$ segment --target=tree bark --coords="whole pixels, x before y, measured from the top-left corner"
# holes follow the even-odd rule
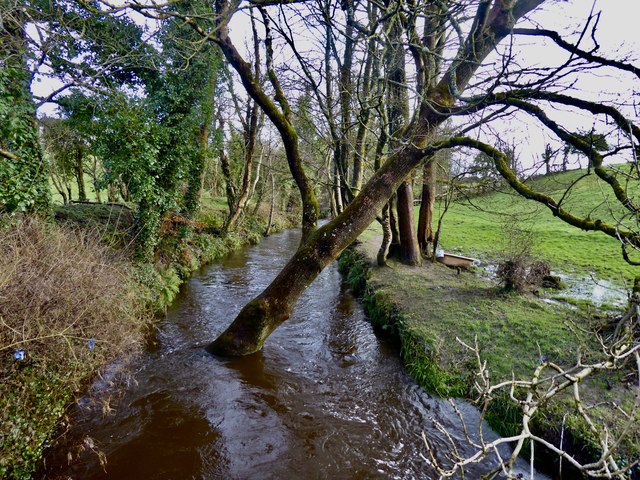
[[[78,197],[79,201],[83,202],[87,201],[86,191],[84,179],[84,166],[83,162],[84,156],[81,150],[77,148],[75,158],[75,174],[77,181],[79,195],[78,193]]]
[[[268,222],[265,232],[265,236],[269,236],[272,228],[274,214],[275,206],[275,178],[272,172],[270,175],[271,179],[271,199],[269,215]]]
[[[377,262],[378,266],[382,266],[386,265],[386,262],[389,251],[389,247],[391,243],[391,229],[389,219],[389,214],[390,206],[388,202],[383,208],[381,217],[380,222],[382,228],[383,234],[382,241],[377,254]]]
[[[273,51],[268,17],[263,13],[263,22],[265,29],[265,43],[267,70],[267,75],[275,91],[275,98],[281,108],[280,110],[271,98],[261,87],[261,82],[255,77],[250,65],[241,56],[231,41],[228,35],[227,14],[230,7],[227,1],[221,0],[215,3],[220,14],[220,22],[215,36],[211,37],[208,33],[203,32],[198,24],[193,25],[205,36],[212,39],[221,49],[227,60],[239,75],[244,87],[273,123],[281,135],[290,172],[298,188],[302,205],[302,243],[306,240],[317,227],[319,208],[312,182],[304,170],[300,151],[298,135],[291,121],[291,109],[272,65]]]
[[[419,218],[417,234],[419,246],[424,256],[428,253],[428,247],[429,243],[433,242],[433,213],[435,201],[435,193],[436,163],[434,158],[424,164],[423,169],[423,181],[421,197],[421,203],[419,213]]]
[[[351,104],[351,99],[353,94],[352,73],[352,69],[354,50],[354,4],[350,1],[346,1],[341,4],[346,17],[345,42],[343,60],[340,67],[339,88],[340,111],[341,115],[340,127],[340,131],[338,139],[339,143],[338,168],[340,180],[342,200],[343,205],[348,204],[353,196],[351,192],[348,179],[349,173],[349,162],[353,148],[351,141],[351,117],[352,113]]]
[[[410,265],[421,265],[421,256],[415,229],[413,202],[413,192],[410,181],[406,180],[401,183],[397,193],[397,198],[398,222],[400,241],[400,259],[403,264]]]
[[[392,194],[399,186],[402,181],[420,161],[423,157],[422,150],[412,145],[398,150],[366,185],[361,192],[345,209],[339,216],[314,232],[300,247],[280,273],[262,293],[243,308],[230,326],[213,342],[206,348],[210,353],[231,356],[247,355],[259,350],[269,335],[290,316],[297,299],[318,274],[355,240],[362,231],[372,222]]]
[[[386,53],[386,59],[388,72],[387,99],[388,116],[390,132],[390,146],[395,148],[402,143],[401,139],[409,122],[409,101],[407,87],[406,69],[404,47],[402,39],[403,28],[399,17],[391,17],[388,28],[388,49]],[[400,259],[402,263],[409,265],[419,265],[421,258],[414,226],[413,199],[411,184],[405,181],[401,183],[398,190],[396,203],[397,213],[398,240],[400,248]],[[391,214],[391,221],[392,235],[394,230],[393,216]]]
[[[448,117],[448,109],[454,106],[456,95],[464,90],[483,60],[510,31],[515,21],[540,4],[543,0],[522,0],[512,2],[498,0],[493,6],[482,1],[472,30],[457,56],[437,86],[422,97],[419,110],[409,128],[403,129],[402,137],[382,167],[374,174],[361,191],[337,218],[309,234],[282,271],[264,291],[244,307],[232,323],[207,349],[211,353],[225,355],[246,355],[258,351],[271,333],[289,317],[298,298],[319,273],[362,233],[377,216],[393,193],[426,156],[430,156],[441,148],[449,148],[446,141],[426,147],[427,140]],[[226,37],[226,31],[219,29],[216,35]],[[223,50],[230,45],[223,41],[219,43]],[[247,89],[255,94],[255,87],[248,85]],[[289,138],[281,131],[286,146]]]
[[[390,241],[388,249],[388,255],[390,256],[399,257],[400,253],[400,238],[398,228],[398,224],[396,207],[397,201],[396,197],[397,195],[397,191],[392,197],[388,203],[389,209],[388,213],[389,215],[389,219]]]
[[[245,128],[247,129],[244,133],[245,146],[244,165],[242,184],[240,192],[235,203],[235,209],[229,217],[223,228],[224,233],[234,230],[250,198],[251,184],[251,179],[253,171],[253,160],[258,130],[258,118],[259,112],[257,103],[253,102],[253,106],[250,109],[249,117]]]

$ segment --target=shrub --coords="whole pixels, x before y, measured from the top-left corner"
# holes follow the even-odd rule
[[[533,287],[541,286],[550,275],[550,267],[548,263],[536,260],[532,253],[535,238],[531,229],[523,228],[517,219],[510,218],[503,228],[505,245],[501,254],[503,260],[499,262],[496,274],[502,283],[503,287],[507,290],[523,293]]]
[[[525,257],[520,257],[507,260],[499,264],[496,274],[502,282],[505,289],[515,291],[519,293],[525,293],[529,288],[540,286],[544,284],[546,279],[550,277],[550,268],[548,263],[540,261],[532,261]]]
[[[108,360],[137,350],[141,341],[145,315],[145,309],[130,271],[111,249],[100,245],[91,233],[59,227],[37,220],[26,220],[0,227],[0,360],[0,420],[3,426],[0,448],[0,478],[30,478],[46,442],[75,392]]]

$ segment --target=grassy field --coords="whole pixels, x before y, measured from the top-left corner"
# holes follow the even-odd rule
[[[550,263],[553,271],[580,278],[593,277],[598,280],[606,280],[621,286],[629,286],[636,275],[640,274],[640,268],[631,266],[623,260],[619,241],[599,232],[582,231],[554,217],[546,207],[512,193],[496,192],[468,199],[460,200],[453,204],[444,217],[441,238],[441,244],[445,250],[462,252],[467,255],[481,258],[491,262],[499,258],[508,246],[509,231],[516,228],[530,232],[531,247],[535,256]],[[617,201],[597,177],[591,175],[577,182],[564,202],[565,208],[577,214],[588,215],[593,219],[615,222],[612,213],[619,219],[623,213]],[[583,175],[585,171],[573,171],[532,180],[531,184],[536,188],[560,199],[567,186]],[[435,215],[440,215],[443,206],[437,204]],[[638,191],[636,184],[632,189]]]

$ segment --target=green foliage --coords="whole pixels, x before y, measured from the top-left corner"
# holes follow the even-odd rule
[[[144,301],[148,305],[157,313],[163,313],[172,302],[179,291],[182,281],[175,268],[166,266],[157,267],[151,264],[141,263],[135,271],[135,278],[137,283],[142,286],[143,296]]]
[[[522,413],[520,407],[511,400],[506,392],[499,392],[489,404],[484,418],[491,427],[502,436],[513,436],[519,434],[522,428]]]
[[[149,42],[143,41],[143,27],[126,15],[112,15],[100,12],[100,8],[96,1],[80,2],[69,0],[59,0],[52,2],[45,0],[36,0],[31,3],[30,15],[34,18],[47,23],[49,39],[48,59],[55,75],[64,81],[70,78],[76,79],[81,78],[87,83],[106,90],[126,86],[140,85],[152,81],[157,75],[155,51]]]
[[[13,158],[0,155],[0,213],[33,210],[47,210],[49,202],[49,191],[46,165],[42,159],[35,122],[35,109],[31,96],[24,66],[13,66],[8,62],[2,62],[3,46],[0,37],[0,63],[5,63],[0,70],[0,149],[8,152]]]
[[[75,228],[81,228],[86,231],[90,231],[99,238],[101,243],[120,250],[128,250],[133,244],[135,237],[134,213],[125,206],[102,204],[69,204],[54,207],[54,216],[57,222]]]
[[[461,376],[459,371],[442,367],[439,356],[438,340],[406,328],[406,332],[402,336],[402,356],[409,373],[414,379],[428,391],[442,397],[463,397],[468,393],[469,389],[465,376]]]

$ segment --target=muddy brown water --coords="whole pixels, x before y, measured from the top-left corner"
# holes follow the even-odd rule
[[[299,243],[298,231],[289,231],[267,237],[259,246],[248,247],[202,270],[185,285],[148,347],[131,368],[129,384],[110,381],[109,371],[71,411],[71,428],[64,443],[46,457],[45,478],[101,479],[411,479],[436,477],[422,454],[426,454],[421,437],[423,430],[441,451],[448,449],[445,439],[433,428],[433,418],[443,424],[457,441],[463,437],[457,417],[447,402],[429,397],[404,371],[395,348],[375,335],[359,304],[347,290],[335,265],[328,267],[301,298],[292,317],[269,338],[261,352],[245,358],[221,359],[209,355],[201,348],[225,328],[245,302],[261,291],[273,278]],[[80,443],[103,453],[107,464],[101,465],[99,456],[88,447],[69,464],[68,452],[76,452]],[[460,402],[460,407],[472,425],[479,416],[473,407]],[[105,414],[96,399],[112,398],[110,413]],[[475,467],[468,478],[476,478],[490,466]]]

